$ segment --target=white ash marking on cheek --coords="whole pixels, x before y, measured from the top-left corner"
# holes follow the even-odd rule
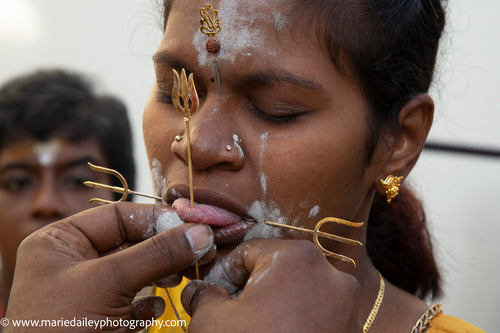
[[[260,180],[261,186],[264,196],[268,195],[267,194],[267,176],[262,172],[260,172]]]
[[[166,181],[164,176],[163,175],[162,167],[161,163],[158,159],[154,158],[153,157],[151,169],[151,173],[153,184],[153,188],[155,195],[164,198],[164,196],[166,189]]]
[[[261,169],[264,163],[264,158],[265,152],[267,148],[268,134],[270,133],[266,132],[260,136],[260,143],[259,158],[259,162]]]
[[[156,230],[157,234],[162,232],[183,224],[184,223],[175,212],[174,212],[167,211],[158,216],[158,217],[155,223],[156,223]]]
[[[239,152],[239,157],[240,159],[244,159],[244,153],[240,144],[241,143],[241,139],[239,138],[237,134],[232,134],[233,140],[233,144],[235,145]]]
[[[317,216],[320,210],[320,207],[317,205],[315,206],[309,211],[309,215],[308,216],[309,218],[313,218]]]
[[[248,214],[256,221],[258,222],[245,236],[244,241],[256,238],[284,238],[284,234],[280,228],[271,226],[264,223],[267,220],[274,221],[280,223],[287,224],[287,218],[282,216],[279,209],[278,209],[273,202],[268,205],[262,201],[254,201],[248,210]]]

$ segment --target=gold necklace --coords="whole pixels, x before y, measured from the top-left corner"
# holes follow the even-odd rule
[[[379,271],[377,269],[377,272],[380,278],[380,281],[378,293],[374,304],[368,316],[368,317],[363,326],[363,333],[367,333],[371,327],[377,315],[383,300],[385,291],[385,284],[384,279]]]

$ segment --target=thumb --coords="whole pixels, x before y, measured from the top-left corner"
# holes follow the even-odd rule
[[[211,304],[214,302],[222,302],[232,300],[230,295],[227,290],[222,287],[215,284],[210,283],[199,280],[193,280],[187,284],[182,292],[181,297],[181,301],[184,308],[187,313],[191,316],[196,311],[202,307]]]
[[[209,226],[201,224],[184,224],[156,235],[121,251],[100,258],[101,262],[96,264],[108,267],[112,267],[113,271],[112,278],[116,280],[115,282],[132,290],[140,290],[145,286],[163,278],[177,273],[188,268],[213,248],[213,233]]]

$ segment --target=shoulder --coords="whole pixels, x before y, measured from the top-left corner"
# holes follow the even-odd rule
[[[429,329],[426,333],[486,333],[485,331],[481,330],[462,320],[458,318],[443,314],[440,314],[433,318],[429,325]]]

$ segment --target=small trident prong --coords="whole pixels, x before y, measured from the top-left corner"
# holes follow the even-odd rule
[[[159,200],[163,200],[160,197],[146,194],[134,191],[128,188],[128,184],[122,174],[117,171],[112,169],[94,165],[92,163],[88,162],[89,167],[93,170],[106,173],[117,177],[120,181],[123,187],[114,186],[98,183],[91,181],[85,181],[84,184],[89,187],[103,189],[122,194],[122,196],[119,200],[115,201],[106,200],[98,198],[93,198],[89,200],[89,203],[109,204],[110,203],[126,201],[128,195],[133,194],[154,199]]]
[[[266,221],[263,223],[274,226],[286,228],[311,234],[313,235],[313,241],[316,246],[320,249],[325,256],[329,256],[338,259],[342,261],[351,263],[356,268],[356,262],[351,258],[344,255],[338,254],[328,250],[319,242],[319,237],[323,237],[346,244],[357,246],[361,246],[364,244],[359,241],[332,234],[318,230],[326,223],[335,223],[345,225],[351,227],[359,227],[363,226],[364,222],[352,222],[338,218],[332,217],[326,217],[319,221],[316,225],[314,230],[298,227],[276,222],[270,221]]]

